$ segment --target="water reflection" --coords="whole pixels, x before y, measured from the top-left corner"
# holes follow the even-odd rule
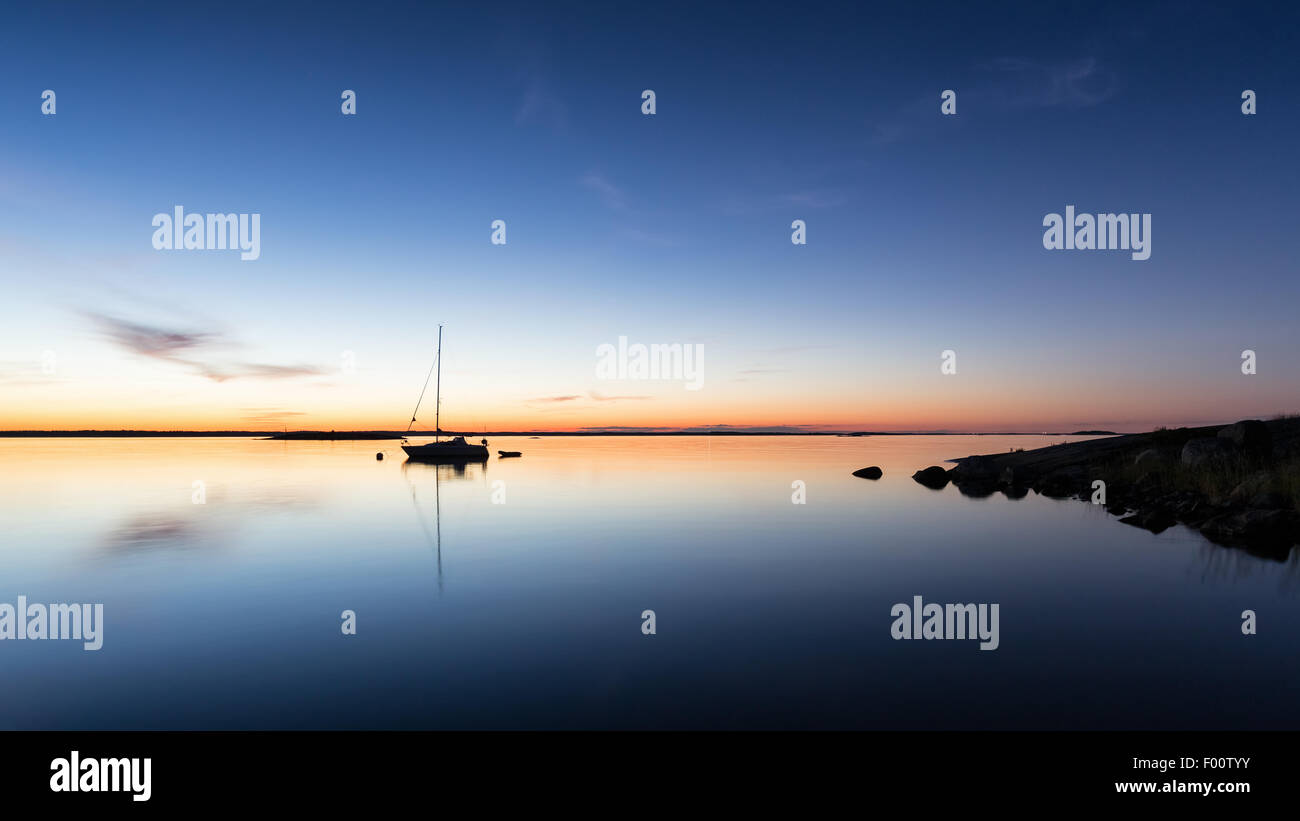
[[[1300,550],[1291,550],[1285,555],[1261,555],[1255,551],[1219,545],[1196,534],[1191,537],[1198,542],[1196,554],[1198,561],[1201,582],[1236,582],[1258,578],[1267,567],[1261,565],[1259,558],[1269,559],[1269,564],[1281,565],[1281,570],[1267,574],[1276,579],[1278,591],[1293,594],[1300,588]]]
[[[1223,539],[1186,526],[1182,519],[1172,517],[1171,522],[1182,524],[1200,540],[1221,551],[1244,553],[1254,558],[1279,563],[1289,563],[1298,552],[1289,538],[1250,542],[1239,539]],[[984,500],[999,495],[1013,501],[1025,498],[1029,492],[1029,488],[1018,485],[996,485],[986,482],[968,482],[960,485],[954,485],[961,496],[973,499]],[[1090,501],[1062,488],[1034,489],[1035,496],[1056,501],[1071,502]],[[1120,522],[1133,508],[1102,508],[1107,514],[1107,518],[1116,523]],[[946,486],[919,477],[913,480],[935,492],[946,492]],[[1170,524],[1165,524],[1154,530],[1142,523],[1135,526],[1158,534],[1169,528]]]
[[[451,465],[376,459],[374,443],[231,440],[0,441],[0,596],[103,602],[110,626],[102,653],[83,653],[51,641],[0,647],[9,656],[0,725],[21,729],[800,728],[1300,728],[1300,711],[1288,689],[1258,685],[1300,677],[1291,636],[1300,625],[1300,554],[1281,564],[1213,546],[1182,526],[1157,535],[1119,523],[1100,506],[1039,496],[971,498],[955,487],[933,492],[911,480],[915,470],[958,454],[1051,444],[1048,437],[921,437],[497,438],[494,447],[525,451],[525,458]],[[1003,644],[990,654],[954,642],[898,643],[890,635],[889,607],[918,593],[936,601],[997,602],[1003,614]],[[1271,626],[1253,638],[1241,635],[1239,614],[1249,607]],[[342,638],[338,618],[345,607],[361,615],[360,639]],[[643,636],[639,615],[657,608],[660,635]],[[851,475],[864,465],[879,465],[885,476],[870,484]],[[791,504],[792,480],[807,482],[807,504]],[[936,696],[952,680],[963,681],[963,700]],[[509,485],[509,505],[491,505],[498,479]],[[207,486],[207,504],[190,503],[197,479]]]
[[[209,540],[211,533],[207,523],[197,521],[193,518],[176,516],[165,513],[146,512],[135,515],[109,532],[103,542],[110,553],[124,555],[140,552],[150,552],[158,550],[187,549],[197,547],[202,543]]]
[[[108,531],[101,541],[108,554],[122,556],[139,553],[209,549],[229,541],[235,532],[250,525],[258,518],[273,514],[307,515],[321,506],[320,494],[307,488],[270,486],[235,494],[220,484],[205,490],[203,503],[190,500],[173,506],[137,511]],[[186,497],[186,492],[178,491],[177,496]]]
[[[444,580],[441,550],[441,482],[446,481],[471,481],[479,477],[486,482],[487,461],[437,461],[409,459],[402,463],[401,471],[409,486],[412,503],[427,543],[436,556],[438,595],[444,591]],[[427,512],[421,506],[417,492],[417,483],[427,484],[428,475],[432,473],[433,495],[433,528],[429,527]]]
[[[426,473],[431,472],[443,479],[454,480],[474,478],[476,473],[481,479],[486,473],[488,461],[408,459],[401,464],[402,472]]]

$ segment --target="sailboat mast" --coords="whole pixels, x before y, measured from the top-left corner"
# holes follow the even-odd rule
[[[440,382],[441,348],[442,324],[439,325],[438,345],[438,349],[436,361],[437,365],[436,393],[435,404],[435,441],[438,441],[440,434]]]

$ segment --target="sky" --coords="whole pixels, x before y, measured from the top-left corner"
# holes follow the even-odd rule
[[[940,4],[669,4],[289,4],[33,5],[5,10],[0,55],[0,429],[404,429],[444,326],[442,428],[476,430],[767,428],[798,430],[995,431],[1144,430],[1300,412],[1296,277],[1297,13],[1281,5],[1173,3]],[[1070,205],[1079,212],[1151,214],[1151,255],[1043,248],[1043,218]],[[260,214],[260,257],[244,261],[237,250],[155,250],[153,217],[179,206],[189,213]],[[600,378],[596,350],[623,337],[632,343],[700,346],[699,382]],[[1242,114],[1242,90],[1256,91],[1257,114]],[[941,92],[956,91],[956,114],[941,114]],[[356,91],[356,114],[342,114],[342,90]],[[804,220],[807,244],[791,243],[793,220]],[[1257,373],[1242,374],[1242,351],[1255,351]],[[425,404],[415,429],[433,429],[432,404]],[[506,222],[506,244],[492,243],[492,221]],[[42,114],[43,90],[55,91],[56,113]],[[641,112],[645,89],[655,91],[655,114]],[[948,350],[956,373],[940,372]]]

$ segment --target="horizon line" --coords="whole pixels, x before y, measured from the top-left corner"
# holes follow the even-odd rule
[[[294,431],[227,429],[212,430],[112,429],[26,429],[0,430],[0,437],[17,438],[28,437],[105,436],[157,436],[218,437],[257,436],[274,437],[288,441],[294,438],[309,439],[344,438],[359,436],[394,438],[410,438],[444,436],[679,436],[706,435],[855,436],[927,435],[1023,436],[1124,435],[1146,431],[1121,431],[1094,429],[1067,431],[978,431],[945,429],[888,431],[851,429],[799,430],[772,428],[735,428],[723,426],[715,428],[684,428],[664,429],[612,428],[545,430],[499,430],[477,431],[458,430],[426,431],[397,431],[381,429],[330,430],[308,429]]]

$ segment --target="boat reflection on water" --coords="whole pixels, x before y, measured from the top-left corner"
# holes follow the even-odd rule
[[[401,470],[410,488],[413,506],[429,546],[434,549],[436,556],[438,587],[440,595],[443,589],[443,574],[441,554],[440,501],[440,485],[442,481],[472,481],[478,479],[486,480],[486,460],[427,461],[410,458],[402,463]],[[417,497],[417,483],[427,488],[427,479],[431,472],[433,480],[433,502],[434,522],[431,532],[427,519],[427,513]],[[472,465],[478,470],[470,470]]]
[[[436,480],[458,480],[484,478],[486,473],[487,459],[450,459],[444,458],[434,459],[410,457],[401,464],[402,473],[411,480],[411,473],[427,475],[434,472]],[[470,470],[471,466],[478,470]]]

